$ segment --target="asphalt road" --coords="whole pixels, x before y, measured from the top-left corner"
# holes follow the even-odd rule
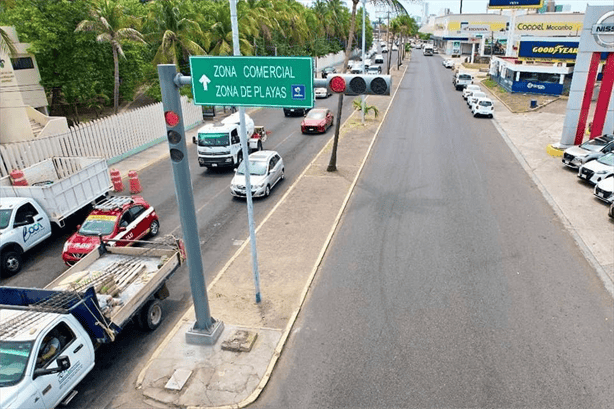
[[[414,50],[409,69],[337,231],[283,353],[263,394],[251,408],[448,408],[473,407],[496,408],[614,408],[614,345],[612,300],[566,230],[488,119],[473,119],[460,94],[451,85],[451,71],[442,67],[440,57],[426,57]]]

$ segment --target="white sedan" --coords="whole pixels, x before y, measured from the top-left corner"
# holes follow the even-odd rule
[[[315,88],[314,92],[316,98],[326,98],[333,94],[332,93],[328,91],[328,89],[324,87],[319,87],[321,88]]]
[[[494,104],[492,100],[488,98],[479,98],[472,106],[471,111],[474,117],[485,116],[491,118],[493,117],[494,109]]]
[[[577,176],[582,179],[585,180],[594,185],[611,175],[614,174],[614,153],[609,153],[595,160],[590,161],[581,166],[580,167]]]
[[[268,197],[272,188],[281,180],[285,178],[283,160],[276,151],[268,151],[264,150],[253,153],[249,155],[249,168],[251,189],[253,197]],[[246,197],[245,161],[242,161],[236,171],[236,173],[231,182],[230,189],[232,196],[239,197]]]
[[[470,84],[465,87],[462,92],[463,99],[465,99],[466,100],[470,94],[474,91],[481,91],[481,89],[479,85],[475,84]]]
[[[446,68],[454,68],[455,65],[453,60],[451,59],[446,59],[442,61],[442,65]]]
[[[474,91],[467,97],[467,102],[469,109],[473,108],[474,103],[476,103],[478,99],[483,98],[487,98],[487,96],[484,92],[478,91]]]

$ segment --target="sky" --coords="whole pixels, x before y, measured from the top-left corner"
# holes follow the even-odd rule
[[[449,8],[454,15],[459,13],[461,0],[424,0],[420,1],[400,0],[407,10],[410,15],[421,16],[423,12],[421,3],[429,3],[429,14],[439,15],[443,9]],[[594,5],[612,5],[614,0],[555,0],[555,4],[560,5],[571,5],[571,11],[584,12],[587,4]],[[488,0],[462,0],[463,13],[483,13],[487,12],[487,8]],[[386,9],[380,6],[375,7],[368,3],[372,0],[367,0],[367,9],[373,21],[374,16],[384,16]],[[298,0],[306,5],[310,5],[312,0]],[[347,5],[351,10],[351,1],[345,0]],[[543,1],[548,2],[548,0]]]

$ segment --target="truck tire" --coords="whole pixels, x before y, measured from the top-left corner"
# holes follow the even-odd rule
[[[17,250],[10,249],[2,250],[2,254],[0,256],[1,267],[0,276],[5,277],[16,274],[21,270],[22,266],[22,260],[21,253]]]
[[[162,311],[161,306],[159,300],[155,299],[157,300],[152,300],[146,303],[141,310],[138,323],[142,330],[152,331],[159,327],[162,321]]]

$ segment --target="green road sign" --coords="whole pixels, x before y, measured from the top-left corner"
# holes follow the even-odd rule
[[[313,93],[313,66],[311,57],[284,57],[190,56],[190,65],[194,103],[200,105],[213,105],[309,108],[313,107],[314,98]]]

